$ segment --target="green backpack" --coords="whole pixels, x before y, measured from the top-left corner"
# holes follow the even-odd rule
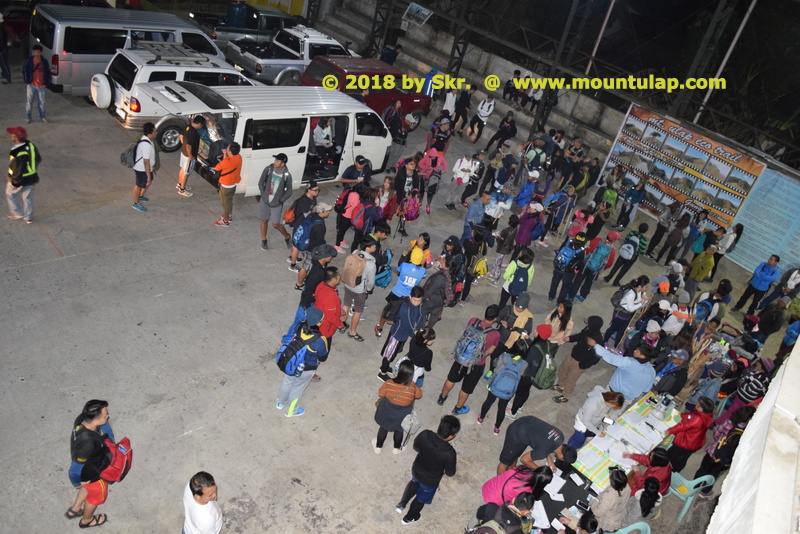
[[[533,385],[539,389],[546,390],[551,388],[557,382],[557,366],[552,356],[548,352],[540,365],[535,375],[532,379]]]

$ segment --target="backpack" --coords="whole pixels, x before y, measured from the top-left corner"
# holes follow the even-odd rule
[[[504,534],[506,531],[505,527],[493,519],[488,521],[484,522],[469,531],[469,534]]]
[[[493,395],[500,399],[507,400],[513,397],[519,384],[521,376],[521,370],[527,363],[522,357],[513,358],[507,353],[503,353],[503,365],[498,372],[493,373],[492,378],[487,388]]]
[[[691,246],[691,250],[696,254],[699,254],[704,251],[705,247],[706,235],[705,233],[700,235],[694,240]]]
[[[711,296],[697,303],[695,308],[696,320],[700,322],[707,321],[709,318],[713,310],[715,304],[716,304],[722,301]]]
[[[479,320],[472,325],[468,325],[455,345],[453,352],[453,360],[469,370],[480,361],[483,356],[483,351],[486,338],[489,332],[497,329],[493,326],[484,329],[478,328]]]
[[[105,442],[111,452],[112,457],[109,465],[100,475],[102,479],[108,482],[118,482],[123,480],[129,471],[132,465],[132,450],[129,438],[126,437],[116,444],[110,439],[106,439]]]
[[[508,293],[513,296],[516,296],[524,292],[527,288],[529,283],[528,276],[529,269],[517,263],[517,265],[512,282],[509,284]]]
[[[305,356],[309,345],[321,337],[320,333],[316,332],[309,339],[303,340],[300,336],[295,335],[290,342],[281,346],[277,352],[275,360],[278,367],[281,371],[290,376],[299,376],[303,369],[299,365],[304,364]]]
[[[586,269],[593,272],[598,272],[602,270],[606,263],[611,253],[612,249],[610,245],[600,242],[595,249],[586,262]]]
[[[555,271],[564,272],[570,267],[578,253],[582,249],[574,249],[572,246],[572,240],[569,240],[558,252],[553,263]]]
[[[623,349],[627,351],[629,349],[633,339],[642,332],[638,329],[625,336],[623,343]],[[641,344],[641,339],[640,342]]]
[[[133,143],[120,154],[120,163],[125,166],[132,169],[139,160],[135,158],[138,149],[138,145],[143,142],[150,142],[146,139],[141,139]]]
[[[418,198],[413,197],[410,199],[406,199],[404,210],[406,221],[410,222],[415,220],[419,217],[421,204]]]
[[[626,284],[626,285],[619,287],[611,297],[611,303],[615,311],[620,308],[621,301],[629,289],[633,289],[630,284]]]
[[[538,217],[536,222],[530,231],[530,238],[532,242],[537,240],[542,237],[545,233],[545,226]]]
[[[575,237],[577,234],[582,232],[585,233],[588,225],[587,220],[579,217],[576,217],[570,224],[568,228],[567,233],[569,237]]]
[[[343,283],[347,286],[351,287],[355,287],[361,284],[363,279],[363,275],[366,265],[366,260],[362,252],[356,252],[347,256],[345,260],[341,278]]]
[[[550,389],[557,382],[557,367],[554,360],[548,352],[547,352],[536,373],[532,378],[533,385],[539,389],[544,390]]]
[[[473,266],[472,271],[472,275],[474,278],[478,278],[487,274],[488,272],[488,263],[485,257],[482,257],[476,261]]]
[[[292,243],[299,251],[306,251],[308,248],[310,239],[311,227],[318,224],[324,224],[324,221],[320,220],[314,220],[310,217],[307,217],[295,230],[292,239]]]
[[[385,254],[386,259],[386,263],[384,265],[383,270],[376,274],[375,281],[375,286],[383,288],[387,287],[391,282],[393,278],[391,264],[393,257],[391,249],[386,249],[381,253]]]
[[[352,225],[358,230],[366,233],[370,230],[372,225],[371,222],[366,220],[366,212],[367,204],[361,202],[354,210],[351,219]]]
[[[297,218],[296,210],[299,200],[303,197],[298,197],[287,210],[284,211],[283,218],[285,224],[291,224],[295,222]]]
[[[351,192],[350,188],[345,188],[338,196],[334,204],[334,211],[338,214],[343,215],[345,211],[347,203],[347,199],[350,192]]]
[[[639,250],[639,237],[634,235],[628,236],[619,250],[619,256],[626,260],[630,260],[634,259],[638,256]]]

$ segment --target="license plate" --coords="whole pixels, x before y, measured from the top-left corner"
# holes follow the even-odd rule
[[[115,107],[116,114],[124,121],[126,120],[126,116],[127,116],[126,112],[122,109],[118,107],[116,109]]]

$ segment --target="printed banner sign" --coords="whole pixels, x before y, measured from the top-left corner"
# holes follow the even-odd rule
[[[424,25],[433,13],[432,11],[412,2],[409,5],[403,15],[402,20],[405,21],[411,22],[420,26]]]

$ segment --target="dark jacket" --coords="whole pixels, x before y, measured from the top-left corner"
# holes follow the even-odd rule
[[[596,354],[593,347],[590,347],[587,340],[591,338],[598,343],[602,343],[603,335],[601,330],[603,326],[603,319],[598,316],[590,316],[587,320],[587,325],[580,333],[569,336],[569,341],[575,343],[570,356],[579,363],[579,368],[583,370],[590,368],[601,360]]]
[[[517,133],[517,129],[516,122],[513,120],[503,119],[500,124],[497,133],[504,137],[509,138],[514,137]]]
[[[263,202],[271,207],[279,207],[292,196],[292,177],[286,165],[283,170],[281,180],[278,184],[272,201],[269,201],[269,192],[268,185],[274,169],[274,165],[270,164],[263,171],[258,184],[261,197],[261,202]]]
[[[685,385],[688,379],[688,365],[684,364],[661,377],[652,390],[658,393],[666,393],[673,396],[678,395]]]
[[[429,486],[438,486],[444,474],[451,477],[456,474],[456,463],[457,455],[455,450],[450,443],[443,440],[434,432],[430,430],[424,430],[415,438],[413,447],[417,454],[412,466],[412,475],[420,482]]]
[[[397,172],[394,180],[398,203],[406,197],[405,184],[407,180],[407,174],[405,166],[404,164]],[[419,191],[421,184],[421,179],[416,169],[411,176],[411,190],[415,189]]]
[[[33,65],[33,57],[31,54],[25,62],[23,66],[23,79],[26,84],[32,83],[34,66]],[[44,71],[44,85],[48,87],[51,83],[51,70],[48,61],[42,56],[41,61]]]
[[[38,173],[38,164],[43,160],[37,148],[34,144],[26,140],[21,145],[11,149],[8,173],[8,179],[12,186],[17,187],[27,186],[36,184],[39,180]]]

